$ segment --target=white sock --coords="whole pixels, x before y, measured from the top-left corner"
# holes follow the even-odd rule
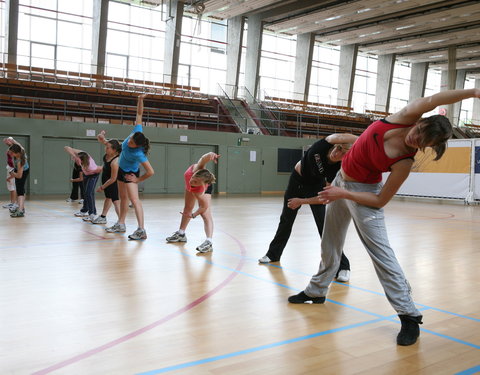
[[[180,228],[177,232],[181,235],[184,235],[185,233],[185,231],[181,229]]]
[[[206,240],[210,242],[211,244],[212,242],[212,238],[206,238]]]

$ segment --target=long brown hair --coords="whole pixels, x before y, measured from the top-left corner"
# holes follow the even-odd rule
[[[85,152],[83,151],[79,151],[77,155],[80,160],[81,164],[81,165],[84,169],[88,169],[90,156]]]
[[[145,155],[147,155],[150,149],[150,143],[148,137],[147,139],[143,133],[144,132],[135,132],[132,136],[132,138],[136,145],[140,147],[143,147]]]
[[[422,138],[422,144],[433,144],[431,147],[436,154],[435,161],[441,158],[446,150],[448,141],[451,137],[453,133],[453,128],[448,118],[442,115],[434,115],[429,117],[420,119],[417,126],[419,126],[418,130]],[[426,147],[420,147],[421,151]]]
[[[20,165],[23,166],[25,165],[27,157],[26,158],[25,150],[21,146],[17,144],[14,144],[10,146],[8,150],[12,153],[19,154],[20,154]]]

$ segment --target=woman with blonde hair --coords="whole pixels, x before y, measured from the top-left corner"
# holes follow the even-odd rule
[[[215,164],[220,156],[213,152],[209,152],[201,157],[197,163],[190,166],[184,173],[185,189],[184,197],[185,199],[184,209],[181,213],[182,217],[179,229],[165,240],[170,243],[179,242],[187,242],[185,231],[190,221],[200,215],[203,219],[206,236],[206,240],[195,249],[201,253],[204,253],[213,251],[212,237],[213,235],[213,220],[210,206],[211,202],[212,185],[216,180],[214,175],[209,170],[205,169],[205,165],[212,160]],[[194,211],[196,201],[198,204],[198,209]]]

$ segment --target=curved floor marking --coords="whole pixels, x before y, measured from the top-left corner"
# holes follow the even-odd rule
[[[245,262],[246,250],[242,242],[233,236],[225,232],[224,233],[234,240],[240,248],[240,252],[242,256],[234,270],[229,274],[230,275],[214,288],[202,296],[180,309],[146,326],[114,340],[83,353],[51,366],[33,373],[33,375],[42,375],[47,374],[59,369],[75,363],[116,346],[155,328],[169,321],[190,310],[204,301],[217,293],[230,283],[239,273]]]

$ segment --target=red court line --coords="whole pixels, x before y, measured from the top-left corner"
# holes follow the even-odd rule
[[[42,375],[47,374],[59,369],[70,365],[92,356],[96,354],[109,349],[125,342],[157,327],[173,319],[190,310],[218,292],[230,283],[239,273],[245,262],[246,250],[243,244],[238,239],[231,235],[223,232],[228,236],[234,240],[238,245],[242,256],[236,267],[229,276],[213,289],[184,307],[146,326],[114,340],[83,353],[61,362],[41,370],[35,372],[31,375]]]

